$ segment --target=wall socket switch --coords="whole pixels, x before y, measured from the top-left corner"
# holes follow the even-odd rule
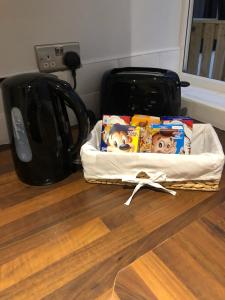
[[[63,58],[64,54],[70,51],[73,51],[80,55],[80,43],[78,42],[71,42],[69,43],[48,44],[42,45],[38,45],[34,46],[36,54],[37,62],[40,72],[44,72],[48,73],[53,72],[60,71],[68,69],[66,65],[64,65],[63,60]]]

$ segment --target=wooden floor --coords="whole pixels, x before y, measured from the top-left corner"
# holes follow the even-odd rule
[[[0,299],[22,299],[26,300],[47,299],[71,299],[98,300],[109,299],[115,278],[119,271],[193,222],[225,201],[225,174],[223,177],[220,191],[215,193],[211,192],[205,192],[179,191],[176,197],[160,192],[144,189],[138,192],[129,208],[123,205],[130,195],[132,190],[118,186],[109,186],[89,184],[84,181],[82,172],[77,172],[62,182],[49,187],[32,187],[22,184],[16,177],[11,160],[9,151],[1,151],[0,156]]]
[[[114,288],[114,298],[119,299],[168,300],[182,299],[183,300],[209,300],[214,299],[221,300],[225,300],[225,203],[222,204],[211,210],[198,220],[192,223],[154,249],[138,259],[126,268],[119,272],[116,278]]]

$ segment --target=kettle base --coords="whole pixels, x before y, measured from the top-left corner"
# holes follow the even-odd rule
[[[25,178],[19,174],[17,173],[18,178],[25,184],[29,185],[30,186],[47,186],[55,184],[65,179],[70,176],[73,172],[71,171],[67,173],[64,173],[63,175],[53,178],[45,178],[37,180],[38,179]]]

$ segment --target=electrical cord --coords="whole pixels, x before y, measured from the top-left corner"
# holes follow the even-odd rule
[[[71,73],[73,80],[74,85],[73,83],[73,89],[75,90],[77,85],[76,76],[76,70],[72,69],[74,70],[71,70]]]
[[[71,51],[68,52],[67,51],[63,57],[63,61],[64,63],[68,68],[71,72],[71,73],[73,80],[73,89],[75,90],[77,86],[76,75],[76,69],[80,68],[81,66],[80,56],[75,52]],[[87,110],[88,116],[90,124],[90,128],[91,130],[94,126],[97,120],[95,115],[93,111],[88,109]]]
[[[71,72],[74,83],[74,91],[76,88],[76,69],[80,68],[81,66],[80,55],[73,51],[68,51],[70,52],[66,52],[63,57],[63,62],[68,68]]]

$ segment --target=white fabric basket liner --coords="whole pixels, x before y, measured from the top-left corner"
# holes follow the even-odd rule
[[[224,164],[224,154],[221,144],[215,131],[210,124],[193,124],[192,151],[191,155],[147,153],[122,153],[100,152],[100,146],[102,122],[100,120],[95,126],[90,135],[87,141],[81,148],[81,158],[84,171],[84,175],[85,179],[105,180],[109,179],[120,179],[126,182],[126,178],[135,178],[139,172],[145,172],[150,178],[154,178],[154,182],[162,182],[187,181],[191,180],[200,181],[220,181]]]

